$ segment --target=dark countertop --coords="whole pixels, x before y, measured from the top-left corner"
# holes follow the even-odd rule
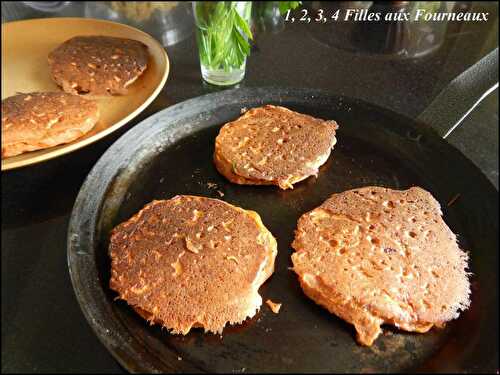
[[[165,107],[216,89],[201,82],[195,41],[194,36],[167,50],[171,61],[171,75],[161,94],[139,118],[97,143],[68,155],[41,164],[2,173],[2,372],[118,372],[122,370],[91,330],[77,304],[70,281],[66,260],[66,231],[72,206],[83,180],[103,152],[121,135],[141,120]],[[320,41],[321,35],[330,36],[328,28],[324,25],[288,24],[283,32],[260,34],[248,63],[246,77],[241,86],[269,86],[325,88],[339,94],[363,99],[415,118],[453,78],[498,45],[498,4],[486,5],[493,14],[488,22],[449,28],[443,46],[431,55],[411,60],[382,59],[366,54],[355,54]],[[448,140],[476,164],[498,189],[498,90],[480,105]]]

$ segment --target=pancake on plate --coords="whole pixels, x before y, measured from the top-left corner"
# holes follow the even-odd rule
[[[43,149],[70,142],[81,137],[90,131],[99,120],[99,110],[97,105],[94,101],[85,99],[75,95],[59,92],[32,92],[34,93],[18,94],[2,100],[2,159],[31,151]]]
[[[48,59],[50,70],[54,80],[64,91],[75,94],[88,94],[92,96],[122,95],[127,93],[127,87],[135,81],[147,68],[149,55],[146,45],[138,41],[129,39],[105,36],[76,36],[64,42],[49,54]]]
[[[318,168],[326,162],[336,141],[335,133],[338,127],[335,121],[327,121],[293,111],[279,106],[267,105],[262,107],[250,109],[238,119],[223,126],[216,138],[214,160],[217,170],[230,181],[239,184],[262,185],[276,185],[283,189],[292,189],[294,184],[318,173]]]
[[[389,324],[406,331],[426,332],[434,326],[440,327],[459,316],[459,311],[468,308],[470,289],[467,268],[467,255],[458,247],[456,237],[443,220],[439,203],[426,190],[416,187],[401,191],[378,187],[366,187],[334,194],[317,208],[303,215],[299,220],[292,246],[295,250],[292,256],[293,268],[299,279],[301,287],[307,296],[344,320],[354,325],[359,343],[370,347],[381,332],[381,325]]]
[[[202,327],[206,332],[221,333],[226,324],[237,324],[255,315],[263,301],[257,290],[273,273],[277,247],[276,240],[263,224],[258,214],[232,205],[220,200],[195,196],[179,195],[171,199],[151,202],[130,219],[116,227],[112,232],[109,250],[111,261],[111,274],[110,287],[142,316],[151,323],[159,324],[177,334],[187,334],[193,327]]]

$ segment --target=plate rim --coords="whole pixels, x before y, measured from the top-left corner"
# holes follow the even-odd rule
[[[22,23],[49,22],[63,22],[67,21],[90,22],[94,22],[118,25],[123,28],[132,30],[137,33],[143,34],[147,38],[155,45],[161,53],[164,67],[161,78],[159,83],[150,96],[137,108],[119,121],[89,137],[78,140],[74,143],[64,144],[62,148],[53,150],[33,158],[8,162],[8,158],[2,159],[1,166],[1,171],[5,171],[33,165],[65,155],[85,147],[103,138],[124,126],[136,117],[148,107],[156,98],[163,89],[165,85],[170,72],[170,61],[165,47],[153,37],[149,34],[141,30],[128,25],[117,22],[102,19],[78,17],[50,17],[48,18],[37,18],[25,20],[19,20],[8,22],[2,24],[2,34],[4,34],[5,30],[9,25]],[[45,149],[50,151],[50,148]]]

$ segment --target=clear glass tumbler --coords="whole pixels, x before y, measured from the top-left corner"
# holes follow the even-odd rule
[[[241,81],[245,76],[246,59],[249,52],[248,39],[243,29],[249,30],[252,3],[248,1],[222,2],[203,1],[201,2],[193,2],[193,10],[196,26],[196,33],[202,78],[209,83],[222,86],[235,84]]]

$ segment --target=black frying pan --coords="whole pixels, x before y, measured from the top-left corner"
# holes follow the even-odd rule
[[[434,122],[439,130],[368,103],[315,90],[262,88],[229,90],[189,100],[161,111],[130,130],[105,153],[90,173],[76,200],[69,229],[68,248],[69,269],[76,294],[86,318],[102,342],[126,369],[133,372],[293,372],[496,371],[498,363],[498,192],[472,163],[442,138],[445,129],[459,122],[462,112],[451,122],[442,121],[441,113],[452,113],[438,103],[455,96],[454,108],[472,107],[475,102],[463,102],[463,97],[455,95],[466,84],[480,87],[478,92],[468,90],[476,99],[489,88],[498,72],[477,81],[468,80],[472,71],[483,76],[498,58],[497,52],[455,80],[450,87],[424,115],[428,123]],[[470,308],[444,329],[422,334],[403,333],[390,329],[369,348],[357,346],[352,327],[303,296],[295,275],[289,269],[293,231],[299,216],[317,206],[333,193],[366,185],[378,185],[401,189],[416,185],[426,188],[441,202],[446,222],[458,236],[461,247],[471,252],[472,303]],[[167,199],[177,194],[191,194],[220,198],[218,190],[224,193],[223,199],[233,204],[257,211],[279,242],[275,273],[260,290],[264,300],[268,298],[284,303],[281,312],[276,316],[266,306],[252,319],[241,325],[226,328],[222,337],[195,330],[185,336],[172,335],[156,326],[151,327],[123,302],[114,300],[115,294],[108,289],[110,263],[107,254],[108,239],[111,228],[126,219],[153,199]],[[242,107],[249,108],[269,103],[282,105],[317,117],[336,120],[340,125],[337,144],[329,160],[320,170],[318,178],[309,178],[288,192],[269,186],[241,186],[230,183],[218,174],[212,162],[214,139],[221,125],[239,116]],[[459,196],[449,208],[446,204],[455,198]]]

